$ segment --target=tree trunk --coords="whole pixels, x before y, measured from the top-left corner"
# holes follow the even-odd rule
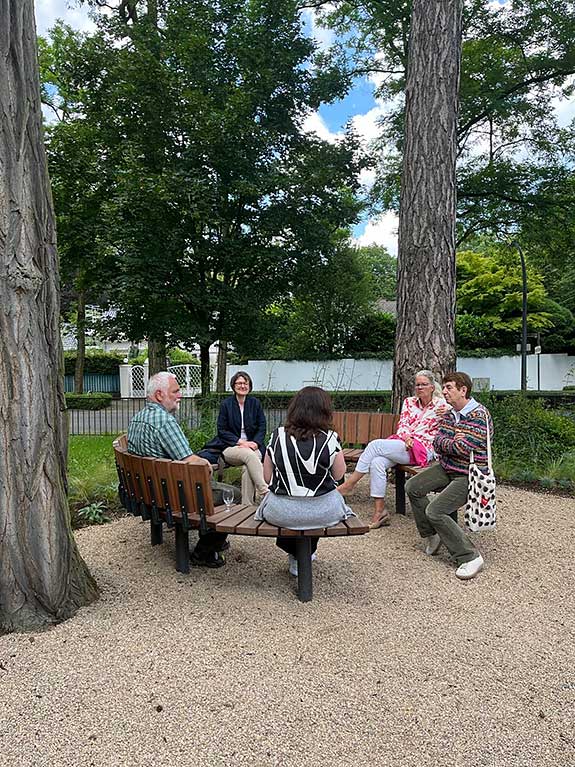
[[[85,308],[86,310],[85,291],[81,289],[78,294],[77,315],[76,334],[77,344],[77,348],[74,379],[74,392],[77,394],[83,394],[83,387],[85,360],[85,345],[86,319]]]
[[[217,370],[216,391],[221,392],[226,392],[227,376],[227,362],[228,342],[220,339],[218,347]]]
[[[167,366],[167,352],[165,340],[149,340],[148,345],[148,351],[149,373],[150,377],[161,371],[165,371]]]
[[[398,284],[398,314],[394,365],[393,402],[396,413],[404,397],[412,392],[414,372],[426,367],[441,375],[455,365],[455,251],[457,118],[461,37],[462,0],[414,0],[409,43],[405,114],[405,131],[399,223]]]
[[[200,353],[201,375],[201,395],[206,396],[210,393],[211,387],[211,381],[210,358],[209,353],[210,343],[199,343]]]
[[[0,0],[0,306],[0,419],[2,423],[0,451],[0,632],[38,629],[66,619],[98,596],[97,587],[77,550],[71,530],[65,490],[66,446],[62,358],[59,334],[59,289],[53,213],[41,127],[40,99],[33,0]]]

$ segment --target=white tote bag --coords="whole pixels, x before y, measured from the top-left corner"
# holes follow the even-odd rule
[[[487,430],[487,471],[485,472],[475,463],[473,450],[470,455],[468,483],[468,498],[465,510],[465,524],[470,531],[475,532],[494,529],[496,524],[496,479],[492,469],[492,463],[491,444],[488,413],[484,410]]]

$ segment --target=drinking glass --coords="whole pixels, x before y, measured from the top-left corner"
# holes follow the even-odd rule
[[[233,488],[224,488],[223,493],[223,501],[228,511],[234,503],[234,492]]]

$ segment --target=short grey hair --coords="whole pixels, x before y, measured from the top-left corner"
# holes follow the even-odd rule
[[[166,391],[172,378],[173,379],[177,380],[175,375],[166,371],[162,371],[155,374],[149,379],[146,390],[147,398],[151,399],[158,390]]]
[[[433,385],[434,389],[432,397],[434,399],[442,396],[442,387],[440,382],[432,371],[428,369],[422,369],[415,373],[414,380],[419,376],[426,377],[429,381]]]

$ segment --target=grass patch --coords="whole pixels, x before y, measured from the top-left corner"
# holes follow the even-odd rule
[[[69,440],[68,465],[68,496],[72,525],[76,528],[95,523],[109,512],[115,513],[121,510],[117,494],[117,477],[112,446],[115,436],[71,436]],[[94,513],[95,507],[102,512],[100,516]],[[92,513],[79,511],[92,508]]]

